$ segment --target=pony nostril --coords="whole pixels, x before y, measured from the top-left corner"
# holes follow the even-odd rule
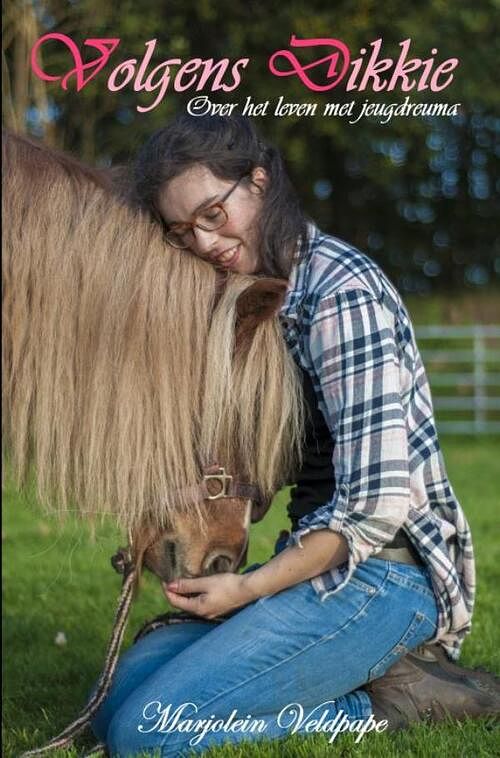
[[[218,554],[205,562],[204,569],[204,574],[209,575],[227,572],[232,570],[233,565],[233,561],[228,555]]]
[[[164,546],[164,552],[170,567],[173,572],[176,566],[176,546],[174,542],[169,541],[165,541]]]

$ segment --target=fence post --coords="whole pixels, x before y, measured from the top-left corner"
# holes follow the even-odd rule
[[[483,402],[485,395],[485,366],[486,352],[482,326],[477,325],[474,330],[474,426],[476,434],[481,433],[484,429],[486,418],[485,410]]]
[[[449,417],[437,422],[438,429],[447,432],[462,434],[500,434],[500,370],[500,351],[497,346],[500,341],[500,324],[481,325],[481,324],[456,326],[434,325],[417,327],[415,332],[429,376],[431,389],[438,389],[434,396],[434,408],[439,416],[442,409]],[[438,347],[432,347],[432,343],[439,339]],[[454,418],[453,411],[458,411],[460,415]],[[463,411],[467,411],[467,417],[463,418]],[[446,347],[442,346],[446,338]],[[454,344],[461,344],[456,349]],[[425,346],[428,341],[431,347]]]

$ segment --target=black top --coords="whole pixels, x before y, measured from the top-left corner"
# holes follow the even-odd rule
[[[303,452],[303,462],[295,478],[296,484],[291,491],[291,500],[287,508],[288,514],[292,522],[292,531],[297,529],[299,519],[331,501],[335,490],[335,479],[332,459],[335,442],[319,408],[317,398],[312,381],[308,373],[301,369],[304,396],[307,412],[305,428],[305,442]]]

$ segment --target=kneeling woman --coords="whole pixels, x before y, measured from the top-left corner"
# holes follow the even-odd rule
[[[122,658],[111,692],[94,722],[94,729],[114,756],[161,749],[169,757],[220,743],[283,737],[291,731],[309,732],[307,715],[314,711],[314,718],[388,721],[390,728],[400,728],[416,720],[485,715],[499,711],[499,696],[481,692],[478,683],[449,660],[457,658],[465,634],[469,631],[474,593],[474,564],[469,527],[448,481],[437,439],[428,384],[407,311],[394,287],[374,262],[347,244],[323,233],[304,218],[277,151],[258,137],[251,122],[241,117],[200,118],[181,116],[151,138],[137,157],[134,192],[141,205],[162,221],[168,242],[225,270],[287,278],[289,287],[280,314],[285,340],[302,374],[310,413],[304,458],[289,505],[292,533],[267,563],[248,572],[178,580],[165,587],[171,605],[199,616],[199,621],[161,628],[142,639]],[[203,740],[179,725],[185,719],[206,720]],[[220,625],[211,620],[227,614],[231,616]],[[408,653],[427,642],[439,644],[419,648],[419,654]]]

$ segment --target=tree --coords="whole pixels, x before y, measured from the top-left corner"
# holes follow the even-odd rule
[[[333,7],[329,0],[293,0],[271,8],[262,0],[250,3],[233,0],[156,3],[151,0],[104,5],[96,0],[52,0],[15,3],[10,0],[6,9],[5,61],[9,70],[6,121],[58,144],[88,161],[107,164],[127,161],[141,143],[196,93],[190,90],[182,95],[168,88],[162,104],[147,113],[138,113],[137,105],[151,103],[151,93],[135,92],[131,86],[111,93],[104,84],[111,68],[127,58],[142,59],[147,40],[157,39],[155,63],[171,58],[251,59],[235,92],[207,94],[219,102],[270,101],[269,115],[258,119],[260,130],[283,149],[293,178],[309,213],[327,230],[354,242],[378,259],[403,291],[423,292],[440,287],[477,287],[497,281],[500,270],[500,245],[494,223],[500,212],[497,181],[499,127],[496,77],[499,40],[494,28],[496,0],[448,4],[443,0],[427,0],[413,5],[397,0],[375,5],[372,0],[338,0]],[[297,77],[272,77],[267,65],[270,54],[287,47],[292,32],[300,38],[335,37],[345,41],[354,57],[380,37],[385,55],[397,57],[401,41],[410,38],[412,55],[425,59],[437,48],[436,61],[457,57],[461,60],[452,85],[438,94],[409,92],[412,101],[461,103],[460,114],[453,118],[393,118],[386,123],[365,118],[353,124],[343,117],[273,117],[273,108],[280,95],[294,103],[318,102],[318,115],[326,103],[355,100],[357,112],[365,100],[382,103],[401,102],[405,93],[346,92],[340,88],[321,94],[306,90]],[[79,92],[40,82],[27,70],[27,54],[35,38],[48,31],[67,33],[82,48],[86,37],[120,37],[120,45],[105,71]],[[60,43],[43,47],[44,69],[60,73],[68,69],[68,53]]]

